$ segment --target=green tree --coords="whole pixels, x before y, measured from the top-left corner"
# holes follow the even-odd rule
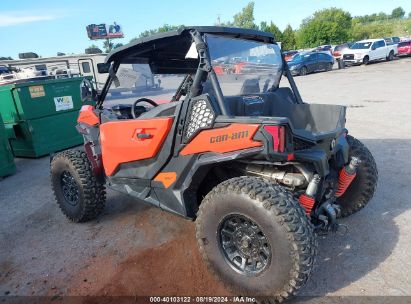
[[[271,21],[269,25],[268,23],[264,21],[260,23],[260,30],[265,32],[269,32],[273,34],[277,42],[278,41],[282,41],[283,39],[283,35],[279,28]]]
[[[100,51],[100,54],[102,52],[100,47],[93,43],[94,44],[92,44],[85,50],[90,49],[96,49]]]
[[[404,17],[405,13],[404,9],[402,7],[398,7],[394,9],[393,10],[391,14],[391,18],[396,19],[400,19]]]
[[[296,37],[294,31],[291,26],[292,25],[288,24],[284,31],[282,35],[283,39],[282,42],[281,47],[283,51],[295,49],[296,47]]]
[[[335,8],[328,8],[316,12],[311,16],[303,20],[300,28],[301,34],[301,41],[302,47],[312,47],[324,44],[336,44],[348,41],[351,28],[352,17],[349,13],[341,9]]]
[[[114,43],[108,39],[106,39],[103,44],[104,52],[107,53],[108,53],[113,49]]]
[[[171,31],[179,28],[184,25],[171,25],[165,24],[156,29],[150,29],[140,33],[139,36],[134,38],[129,41],[132,42],[138,39],[143,37],[147,37],[158,33]]]
[[[394,35],[394,26],[391,20],[385,21],[366,23],[362,23],[357,20],[353,20],[352,25],[351,32],[350,36],[351,40],[356,41],[364,39],[384,37],[385,36],[390,36]]]
[[[119,47],[123,46],[123,43],[116,43],[113,47],[113,49],[115,49]]]
[[[249,2],[240,12],[234,15],[233,20],[233,26],[243,28],[257,29],[258,27],[254,22],[254,2]]]
[[[411,18],[411,12],[409,12],[408,17],[409,18]]]

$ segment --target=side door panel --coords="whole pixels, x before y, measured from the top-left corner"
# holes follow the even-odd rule
[[[96,72],[94,68],[93,60],[91,59],[79,59],[78,62],[79,71],[82,76],[89,76],[93,77],[93,81],[96,89],[97,89],[97,85]]]
[[[113,175],[120,164],[128,162],[152,158],[156,156],[159,151],[171,128],[173,122],[173,118],[167,117],[136,120],[122,120],[103,123],[100,127],[100,137],[102,153],[102,159],[105,172],[107,176]]]
[[[325,54],[320,53],[317,55],[318,61],[318,70],[325,70],[327,66],[327,58]]]
[[[387,45],[385,41],[381,41],[380,44],[380,46],[379,51],[380,49],[379,57],[380,59],[384,59],[388,56],[387,49],[388,51]]]
[[[385,57],[385,43],[381,41],[377,41],[377,54],[376,59],[380,59],[384,57]]]
[[[376,60],[378,56],[377,57],[378,49],[378,44],[377,42],[373,42],[373,43],[370,48],[369,55],[369,59],[372,60]],[[374,46],[375,48],[373,51]]]
[[[309,58],[309,71],[312,72],[317,71],[319,69],[318,64],[319,66],[318,61],[318,54],[311,54]]]

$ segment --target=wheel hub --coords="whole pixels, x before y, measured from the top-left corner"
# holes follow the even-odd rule
[[[228,264],[238,272],[247,275],[257,275],[266,269],[270,262],[271,258],[271,249],[266,237],[257,224],[247,217],[242,215],[230,215],[224,219],[220,225],[219,238],[221,250]]]
[[[79,196],[79,189],[77,183],[72,175],[69,171],[64,171],[61,176],[61,182],[62,192],[66,202],[72,206],[76,206],[78,204]]]

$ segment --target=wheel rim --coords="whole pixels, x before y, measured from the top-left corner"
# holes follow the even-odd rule
[[[301,74],[302,76],[306,75],[307,71],[305,67],[304,66],[301,70]]]
[[[239,273],[250,276],[255,276],[260,274],[269,266],[272,257],[271,248],[267,238],[259,226],[252,220],[245,216],[236,214],[232,214],[223,219],[220,225],[218,236],[220,248],[229,266]]]
[[[79,196],[79,190],[78,185],[71,173],[68,171],[64,171],[61,176],[61,180],[60,181],[63,195],[67,203],[71,205],[71,206],[75,206],[78,204]]]

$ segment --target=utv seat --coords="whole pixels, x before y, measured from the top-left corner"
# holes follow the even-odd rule
[[[246,79],[243,84],[240,93],[241,95],[250,94],[255,94],[260,93],[260,88],[258,79]]]
[[[176,102],[172,102],[158,105],[157,107],[153,108],[139,116],[138,119],[147,119],[157,117],[174,116],[176,108],[181,102],[182,101],[174,101]]]
[[[287,105],[295,104],[296,100],[294,95],[290,88],[284,87],[271,92],[233,96],[226,96],[225,99],[228,112],[230,116],[276,116],[284,106]]]

